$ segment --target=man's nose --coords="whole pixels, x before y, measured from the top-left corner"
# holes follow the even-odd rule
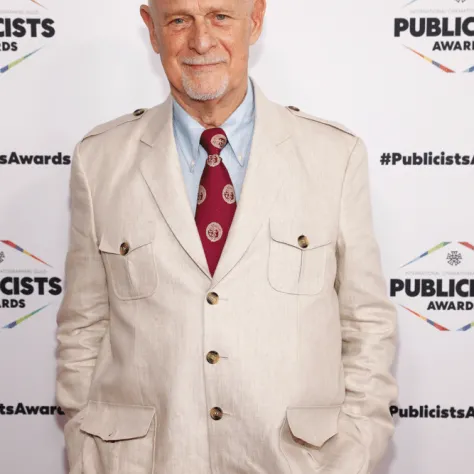
[[[216,40],[213,34],[212,27],[206,19],[196,19],[190,37],[189,43],[189,47],[194,50],[199,54],[204,54],[209,51],[212,47],[216,45]]]

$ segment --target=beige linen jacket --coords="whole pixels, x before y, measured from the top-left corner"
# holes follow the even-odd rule
[[[396,386],[390,372],[395,347],[396,313],[387,296],[372,224],[366,149],[360,139],[342,128],[269,101],[255,84],[256,124],[249,166],[230,233],[214,276],[210,275],[183,181],[173,134],[171,99],[142,113],[127,115],[93,129],[75,148],[70,185],[72,209],[70,243],[66,266],[66,292],[58,316],[58,362],[57,399],[67,415],[65,435],[71,474],[369,474],[383,454],[394,427],[388,406],[396,396]],[[213,415],[217,406],[223,411],[221,419]]]

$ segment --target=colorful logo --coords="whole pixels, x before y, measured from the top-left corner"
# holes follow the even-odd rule
[[[404,4],[400,13],[394,20],[394,36],[406,49],[434,66],[439,70],[448,73],[469,73],[474,72],[474,67],[472,58],[474,50],[474,17],[471,10],[464,6],[466,0],[413,0]]]
[[[401,266],[398,275],[390,280],[390,295],[400,307],[410,314],[427,323],[439,331],[467,331],[474,327],[474,245],[468,242],[443,242]]]
[[[47,9],[43,4],[35,0],[23,0],[23,2],[7,0],[7,5],[10,4],[11,9],[6,9],[2,8],[0,15],[0,77],[35,54],[40,51],[47,41],[54,37],[56,33],[55,26],[55,21],[51,18]]]
[[[62,295],[62,279],[52,274],[53,267],[45,261],[9,240],[0,240],[1,253],[3,257],[0,268],[0,329],[13,329],[51,305],[51,300],[44,304],[45,299],[49,300],[53,297]],[[4,313],[8,313],[7,322],[2,322]],[[18,313],[18,317],[14,317],[12,313]],[[29,310],[30,305],[35,309]]]

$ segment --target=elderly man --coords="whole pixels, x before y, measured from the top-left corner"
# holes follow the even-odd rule
[[[71,178],[71,238],[66,267],[67,291],[58,315],[58,401],[68,415],[65,432],[71,474],[369,474],[383,454],[393,429],[389,406],[397,391],[390,369],[395,347],[396,316],[386,294],[371,218],[366,151],[360,139],[342,127],[269,101],[248,74],[249,48],[261,34],[266,0],[156,0],[140,8],[155,52],[159,54],[172,91],[165,102],[148,110],[142,109],[92,129],[75,148]]]

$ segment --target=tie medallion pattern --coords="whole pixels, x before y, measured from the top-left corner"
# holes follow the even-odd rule
[[[228,204],[233,204],[236,200],[235,193],[233,185],[229,184],[224,187],[222,194],[223,198]]]
[[[199,185],[199,187],[197,203],[199,205],[203,203],[207,196],[206,190],[203,185]]]
[[[212,167],[218,166],[221,162],[222,161],[220,156],[216,154],[212,155],[209,155],[207,160],[207,164]]]
[[[234,187],[227,169],[222,160],[220,153],[229,142],[223,129],[219,128],[206,129],[202,134],[200,143],[206,151],[208,155],[199,186],[195,219],[211,275],[213,275],[216,268],[227,238],[237,206]]]

